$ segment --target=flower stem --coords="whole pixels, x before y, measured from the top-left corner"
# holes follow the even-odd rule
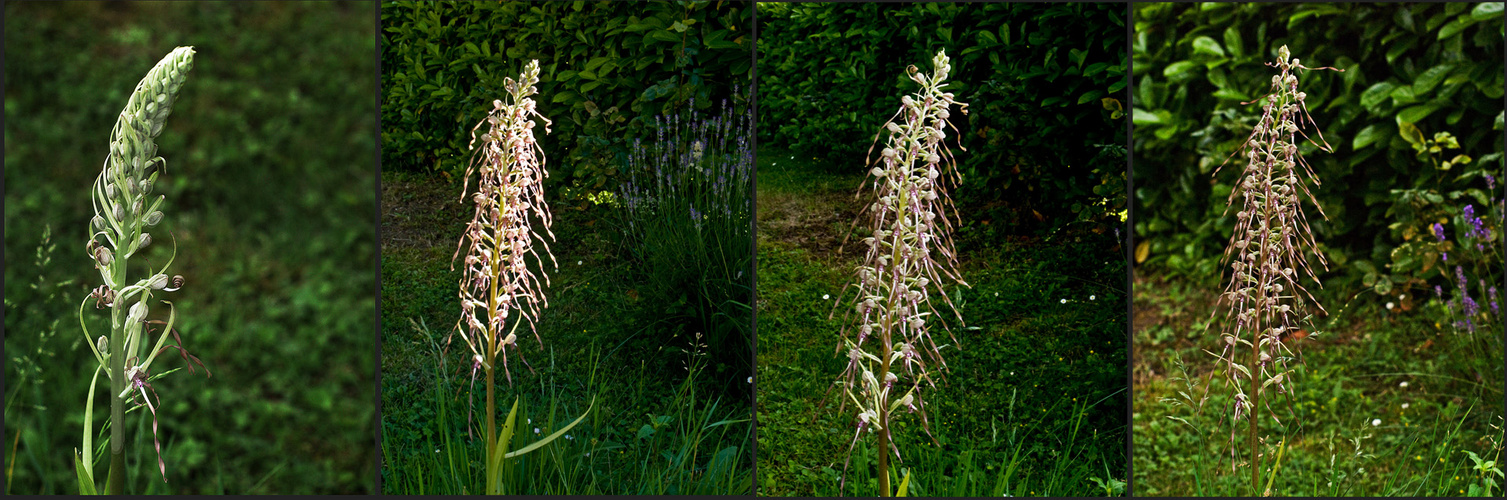
[[[486,494],[500,494],[497,484],[498,474],[495,466],[499,463],[494,460],[493,455],[496,449],[496,433],[494,387],[493,378],[494,372],[489,362],[485,369],[486,380],[485,384],[487,392],[486,397],[486,425],[484,446],[486,446],[487,474],[486,482],[487,486]]]
[[[111,403],[111,415],[110,419],[111,435],[109,440],[111,456],[106,493],[113,495],[123,494],[125,471],[124,447],[125,441],[125,427],[124,423],[125,401],[120,396],[126,389],[125,365],[126,315],[127,308],[122,297],[117,296],[111,306],[112,314],[108,356],[111,392],[107,393]],[[120,258],[114,261],[112,277],[124,277],[126,270],[126,259]],[[112,288],[118,289],[115,283],[111,283]],[[86,454],[94,450],[84,450]]]

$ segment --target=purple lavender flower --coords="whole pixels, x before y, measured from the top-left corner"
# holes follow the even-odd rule
[[[1486,180],[1489,190],[1494,190],[1495,177],[1488,173],[1487,172],[1484,176]]]
[[[1456,275],[1459,287],[1462,293],[1468,293],[1468,282],[1463,271],[1463,267],[1460,266],[1456,266]]]
[[[1497,295],[1497,290],[1495,286],[1491,286],[1488,290],[1489,301],[1492,313],[1495,314],[1500,314],[1499,309]]]
[[[1435,285],[1434,290],[1436,294],[1436,297],[1441,298],[1442,298],[1442,287],[1438,285]]]
[[[1433,231],[1437,238],[1439,242],[1444,242],[1446,238],[1445,237],[1444,229],[1441,223],[1435,223],[1432,227]]]

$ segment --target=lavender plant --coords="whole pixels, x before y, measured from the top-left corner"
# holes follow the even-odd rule
[[[471,197],[475,205],[473,220],[468,224],[452,261],[467,249],[458,289],[463,313],[456,327],[472,352],[472,388],[478,370],[484,371],[486,392],[485,437],[487,494],[502,494],[499,475],[504,459],[521,455],[549,443],[581,422],[585,415],[539,442],[515,451],[509,451],[518,406],[516,398],[500,434],[496,430],[494,384],[496,362],[500,354],[506,379],[512,384],[506,348],[510,347],[528,367],[518,348],[516,331],[525,321],[543,348],[536,326],[540,311],[549,304],[542,288],[550,284],[535,244],[543,248],[557,269],[554,257],[536,229],[535,221],[553,241],[551,212],[543,197],[543,182],[547,174],[544,155],[534,135],[535,116],[544,122],[548,134],[550,121],[538,112],[536,102],[529,97],[537,93],[539,62],[532,59],[518,79],[504,78],[508,101],[495,100],[490,114],[472,130],[473,159],[468,168],[461,201],[465,200],[472,172],[479,172],[478,189]],[[530,255],[541,269],[537,274],[527,266]],[[474,134],[486,124],[488,130],[479,138]]]
[[[196,364],[203,368],[203,362],[183,349],[180,334],[173,328],[177,313],[171,302],[160,301],[169,307],[167,320],[148,320],[153,294],[178,291],[185,283],[182,275],[167,276],[172,257],[155,272],[132,283],[127,275],[129,260],[153,243],[149,228],[162,222],[164,195],[151,196],[151,189],[166,167],[166,160],[157,155],[156,139],[193,64],[193,47],[178,47],[155,65],[133,91],[111,134],[110,151],[91,192],[95,213],[86,250],[105,282],[80,304],[80,324],[88,346],[99,364],[91,380],[84,417],[82,454],[75,457],[81,493],[95,493],[93,432],[92,425],[94,394],[99,373],[107,373],[110,387],[110,465],[106,493],[122,494],[125,475],[125,428],[122,422],[129,403],[146,407],[152,414],[153,439],[160,474],[166,482],[165,465],[157,437],[156,394],[151,366],[159,354],[175,348],[193,373]],[[111,328],[109,336],[92,337],[84,320],[84,309],[91,300],[97,308],[111,309]],[[154,345],[145,347],[154,332],[160,332]],[[170,336],[175,344],[166,344]]]
[[[962,315],[942,286],[944,279],[967,286],[956,271],[957,261],[951,234],[955,226],[948,213],[953,207],[948,190],[958,182],[955,159],[945,142],[951,106],[956,103],[965,114],[967,104],[955,101],[952,93],[942,91],[951,66],[945,52],[938,52],[932,61],[935,69],[931,76],[920,72],[914,65],[907,67],[908,76],[922,87],[916,93],[902,97],[900,110],[883,126],[888,135],[878,161],[869,161],[874,201],[862,210],[858,220],[866,220],[872,233],[862,241],[868,248],[850,287],[856,289],[839,352],[846,350],[849,361],[838,382],[847,396],[839,411],[851,400],[857,413],[857,426],[849,451],[849,462],[857,441],[866,430],[877,439],[879,489],[884,496],[891,495],[888,472],[890,452],[899,460],[900,451],[893,438],[891,424],[898,409],[918,414],[924,430],[930,435],[930,423],[926,411],[926,391],[933,389],[947,367],[940,351],[958,342],[931,300],[939,296],[961,325]],[[953,343],[939,343],[933,333],[939,325]]]
[[[1500,245],[1500,223],[1507,215],[1507,199],[1497,198],[1481,210],[1483,214],[1478,214],[1474,204],[1466,204],[1452,223],[1460,229],[1455,232],[1462,233],[1452,259],[1450,251],[1440,251],[1440,270],[1451,283],[1451,298],[1445,299],[1443,286],[1435,285],[1434,290],[1437,299],[1443,302],[1450,317],[1450,323],[1457,334],[1463,332],[1474,335],[1479,329],[1497,333],[1501,321],[1499,289],[1500,279],[1495,271],[1499,271],[1503,260]],[[1443,250],[1451,247],[1442,245],[1448,241],[1444,224],[1436,223],[1430,228]],[[1495,193],[1497,179],[1488,173],[1483,173],[1488,193]],[[1471,281],[1467,274],[1478,278]]]
[[[648,282],[664,302],[674,302],[678,294],[689,294],[693,318],[707,335],[707,344],[719,360],[751,365],[751,342],[748,318],[752,281],[752,116],[723,100],[721,114],[707,117],[696,111],[694,99],[687,117],[676,114],[657,117],[652,141],[635,140],[627,157],[626,179],[618,188],[620,222],[629,251],[648,269]]]
[[[1316,250],[1315,240],[1300,203],[1300,192],[1318,206],[1306,184],[1320,182],[1298,151],[1298,134],[1323,151],[1332,151],[1319,132],[1317,144],[1301,131],[1305,122],[1317,129],[1305,106],[1306,93],[1299,90],[1296,70],[1325,69],[1303,67],[1284,44],[1278,51],[1278,62],[1267,64],[1280,70],[1271,80],[1271,93],[1255,102],[1263,102],[1263,115],[1239,151],[1247,161],[1240,180],[1228,199],[1226,213],[1240,201],[1234,230],[1224,259],[1231,263],[1231,274],[1222,296],[1229,304],[1225,319],[1234,318],[1233,331],[1223,331],[1218,359],[1225,365],[1224,376],[1234,395],[1231,435],[1231,468],[1235,469],[1235,422],[1246,419],[1253,496],[1271,493],[1263,490],[1259,424],[1263,413],[1282,425],[1266,391],[1292,395],[1294,354],[1284,343],[1285,336],[1307,318],[1309,302],[1323,312],[1324,308],[1301,283],[1303,275],[1322,287],[1307,255],[1311,254],[1319,266],[1327,268],[1323,255]]]

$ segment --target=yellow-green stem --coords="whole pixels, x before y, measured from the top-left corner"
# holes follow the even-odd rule
[[[486,397],[486,424],[484,445],[486,449],[487,473],[486,483],[487,487],[486,494],[496,494],[500,493],[497,489],[497,472],[494,468],[495,461],[493,460],[496,447],[496,436],[493,370],[489,361],[485,369],[485,384],[487,392]]]

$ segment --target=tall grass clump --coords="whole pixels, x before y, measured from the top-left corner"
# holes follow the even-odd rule
[[[518,406],[516,400],[499,435],[495,420],[494,378],[497,358],[501,357],[506,378],[511,386],[507,347],[527,365],[519,352],[516,331],[526,321],[542,349],[543,344],[535,326],[541,309],[549,305],[542,289],[549,281],[535,244],[543,248],[554,264],[554,257],[536,229],[535,221],[552,240],[550,210],[543,197],[543,182],[547,174],[543,152],[533,134],[534,116],[545,122],[547,132],[550,121],[538,113],[532,95],[537,94],[538,60],[531,60],[518,80],[504,79],[509,101],[495,100],[488,117],[473,128],[471,146],[474,156],[467,172],[462,201],[472,172],[479,172],[478,189],[471,197],[475,205],[474,215],[460,240],[454,259],[467,249],[458,289],[463,313],[456,327],[472,352],[472,378],[482,370],[486,392],[484,437],[487,494],[502,494],[499,476],[504,460],[532,451],[578,424],[584,416],[542,441],[515,451],[509,451]],[[539,269],[537,274],[528,267],[527,256],[532,256]],[[489,129],[478,139],[474,132],[487,124]]]
[[[932,332],[939,324],[954,344],[955,337],[932,303],[932,297],[940,296],[961,324],[963,318],[942,286],[944,279],[966,285],[956,271],[957,261],[951,234],[955,224],[947,217],[952,204],[947,191],[958,181],[954,157],[944,141],[953,103],[966,113],[966,103],[955,102],[953,93],[943,92],[950,67],[944,51],[933,58],[934,74],[922,74],[914,65],[907,67],[908,76],[922,87],[916,93],[901,97],[902,106],[884,127],[889,133],[878,161],[869,161],[874,201],[861,210],[858,221],[867,219],[870,236],[862,239],[867,248],[863,262],[856,269],[855,293],[848,319],[857,328],[843,327],[840,351],[845,348],[849,362],[837,383],[846,392],[839,411],[852,401],[858,421],[848,455],[851,463],[854,445],[866,430],[875,437],[880,494],[891,496],[888,455],[902,456],[891,434],[892,415],[899,410],[919,414],[923,429],[932,434],[926,412],[925,390],[934,389],[946,366],[940,351],[953,344],[938,342]]]
[[[1263,102],[1263,114],[1239,153],[1247,160],[1240,181],[1229,196],[1227,208],[1241,202],[1225,260],[1231,263],[1231,275],[1222,295],[1229,304],[1225,319],[1234,318],[1233,330],[1222,333],[1218,360],[1224,364],[1227,385],[1234,393],[1231,417],[1231,467],[1233,472],[1237,422],[1247,420],[1248,466],[1251,471],[1252,496],[1270,494],[1262,489],[1263,457],[1259,423],[1265,416],[1282,426],[1267,390],[1292,397],[1295,354],[1284,343],[1284,338],[1303,321],[1307,321],[1310,301],[1322,313],[1324,308],[1301,283],[1304,276],[1321,286],[1307,255],[1327,269],[1323,255],[1318,250],[1300,202],[1300,192],[1317,205],[1306,183],[1319,184],[1319,180],[1299,152],[1297,139],[1305,122],[1317,129],[1304,104],[1306,93],[1299,91],[1296,70],[1321,69],[1302,66],[1285,45],[1278,50],[1277,75],[1272,76],[1271,93],[1256,102]],[[1321,150],[1332,151],[1327,142],[1315,143],[1306,134],[1302,136]]]
[[[153,242],[148,229],[162,222],[164,195],[150,196],[153,185],[166,168],[166,160],[157,155],[156,139],[193,64],[194,49],[180,46],[157,63],[134,89],[111,134],[110,152],[92,190],[93,216],[86,251],[105,282],[80,304],[80,323],[86,342],[99,364],[92,378],[86,402],[81,456],[75,456],[81,493],[95,494],[94,455],[92,420],[95,389],[100,371],[107,374],[110,390],[110,465],[105,493],[122,494],[125,477],[125,427],[122,423],[128,403],[146,407],[153,415],[152,427],[160,475],[167,481],[157,432],[155,389],[151,382],[166,373],[155,376],[149,371],[158,354],[176,348],[185,361],[203,367],[202,363],[184,350],[178,332],[172,329],[177,316],[171,302],[161,301],[169,307],[167,320],[148,320],[153,293],[178,291],[184,284],[184,277],[166,275],[172,257],[156,271],[132,283],[127,276],[129,260]],[[112,325],[108,336],[92,337],[85,322],[84,309],[92,299],[96,308],[110,308]],[[160,332],[154,346],[144,347],[153,332]],[[175,346],[166,344],[168,337],[173,337]]]
[[[687,337],[703,332],[714,362],[724,367],[716,378],[733,381],[744,379],[727,372],[729,367],[739,373],[752,372],[751,296],[752,292],[752,225],[753,121],[751,113],[723,101],[720,116],[706,116],[696,111],[693,99],[687,117],[678,113],[656,117],[652,141],[635,140],[627,156],[626,180],[618,188],[620,222],[630,254],[646,269],[652,301],[668,304],[683,304],[684,309],[667,311],[672,318],[690,321]]]

